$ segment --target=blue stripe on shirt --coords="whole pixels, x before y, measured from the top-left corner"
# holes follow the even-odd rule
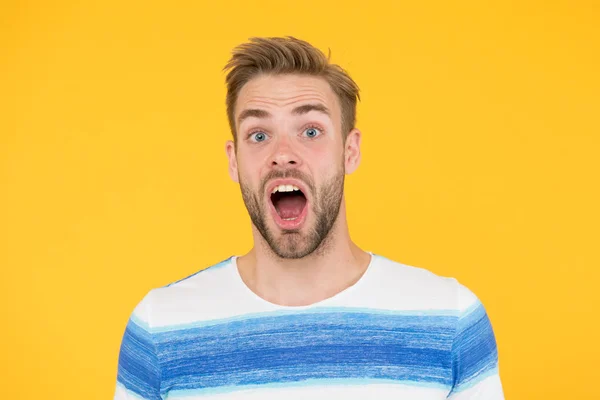
[[[495,340],[482,305],[470,309],[459,321],[457,316],[443,313],[439,315],[396,313],[337,308],[312,312],[308,310],[290,313],[267,313],[226,320],[171,330],[167,327],[156,330],[132,317],[125,334],[119,364],[119,382],[133,392],[145,398],[158,398],[160,392],[189,391],[196,393],[226,392],[256,385],[279,386],[295,386],[310,382],[337,382],[341,384],[356,382],[393,382],[427,387],[464,388],[483,378],[496,365]]]

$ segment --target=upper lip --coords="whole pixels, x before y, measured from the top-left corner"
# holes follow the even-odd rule
[[[292,179],[286,178],[288,179],[276,179],[272,181],[267,185],[266,194],[269,198],[275,186],[284,185],[292,185],[298,187],[302,192],[307,199],[307,201],[309,196],[308,191],[306,187],[303,182],[296,179]]]

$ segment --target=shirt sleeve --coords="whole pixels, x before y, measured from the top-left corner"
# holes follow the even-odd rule
[[[459,318],[452,348],[453,387],[447,398],[454,400],[503,400],[504,396],[499,374],[498,361],[498,352],[494,333],[489,319],[483,304],[467,289],[461,285],[461,298],[459,302],[464,307]]]
[[[117,379],[114,400],[160,400],[161,373],[156,344],[150,327],[149,310],[149,293],[137,306],[129,318],[121,343],[118,362]]]

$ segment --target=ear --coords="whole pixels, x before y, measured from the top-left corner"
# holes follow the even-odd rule
[[[228,168],[229,174],[231,178],[234,182],[239,183],[239,179],[236,150],[234,141],[228,140],[226,143],[225,148],[226,154],[228,158]]]
[[[354,172],[358,167],[360,163],[361,157],[360,147],[361,141],[361,133],[358,129],[354,128],[349,132],[345,142],[344,155],[345,168],[346,174],[350,174]]]

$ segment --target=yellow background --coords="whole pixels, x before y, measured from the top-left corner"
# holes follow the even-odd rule
[[[229,137],[224,105],[224,76],[221,70],[234,46],[252,36],[294,35],[332,52],[333,60],[346,68],[363,89],[357,123],[363,134],[363,163],[346,181],[350,227],[354,239],[365,249],[460,280],[481,298],[492,320],[499,346],[501,375],[507,399],[598,399],[599,332],[598,173],[600,90],[600,11],[597,1],[332,2],[318,1],[221,2],[71,1],[40,2],[4,1],[0,13],[0,225],[1,383],[3,399],[107,399],[113,396],[119,346],[129,314],[147,292],[251,247],[250,224],[238,188],[228,177],[224,143]]]

